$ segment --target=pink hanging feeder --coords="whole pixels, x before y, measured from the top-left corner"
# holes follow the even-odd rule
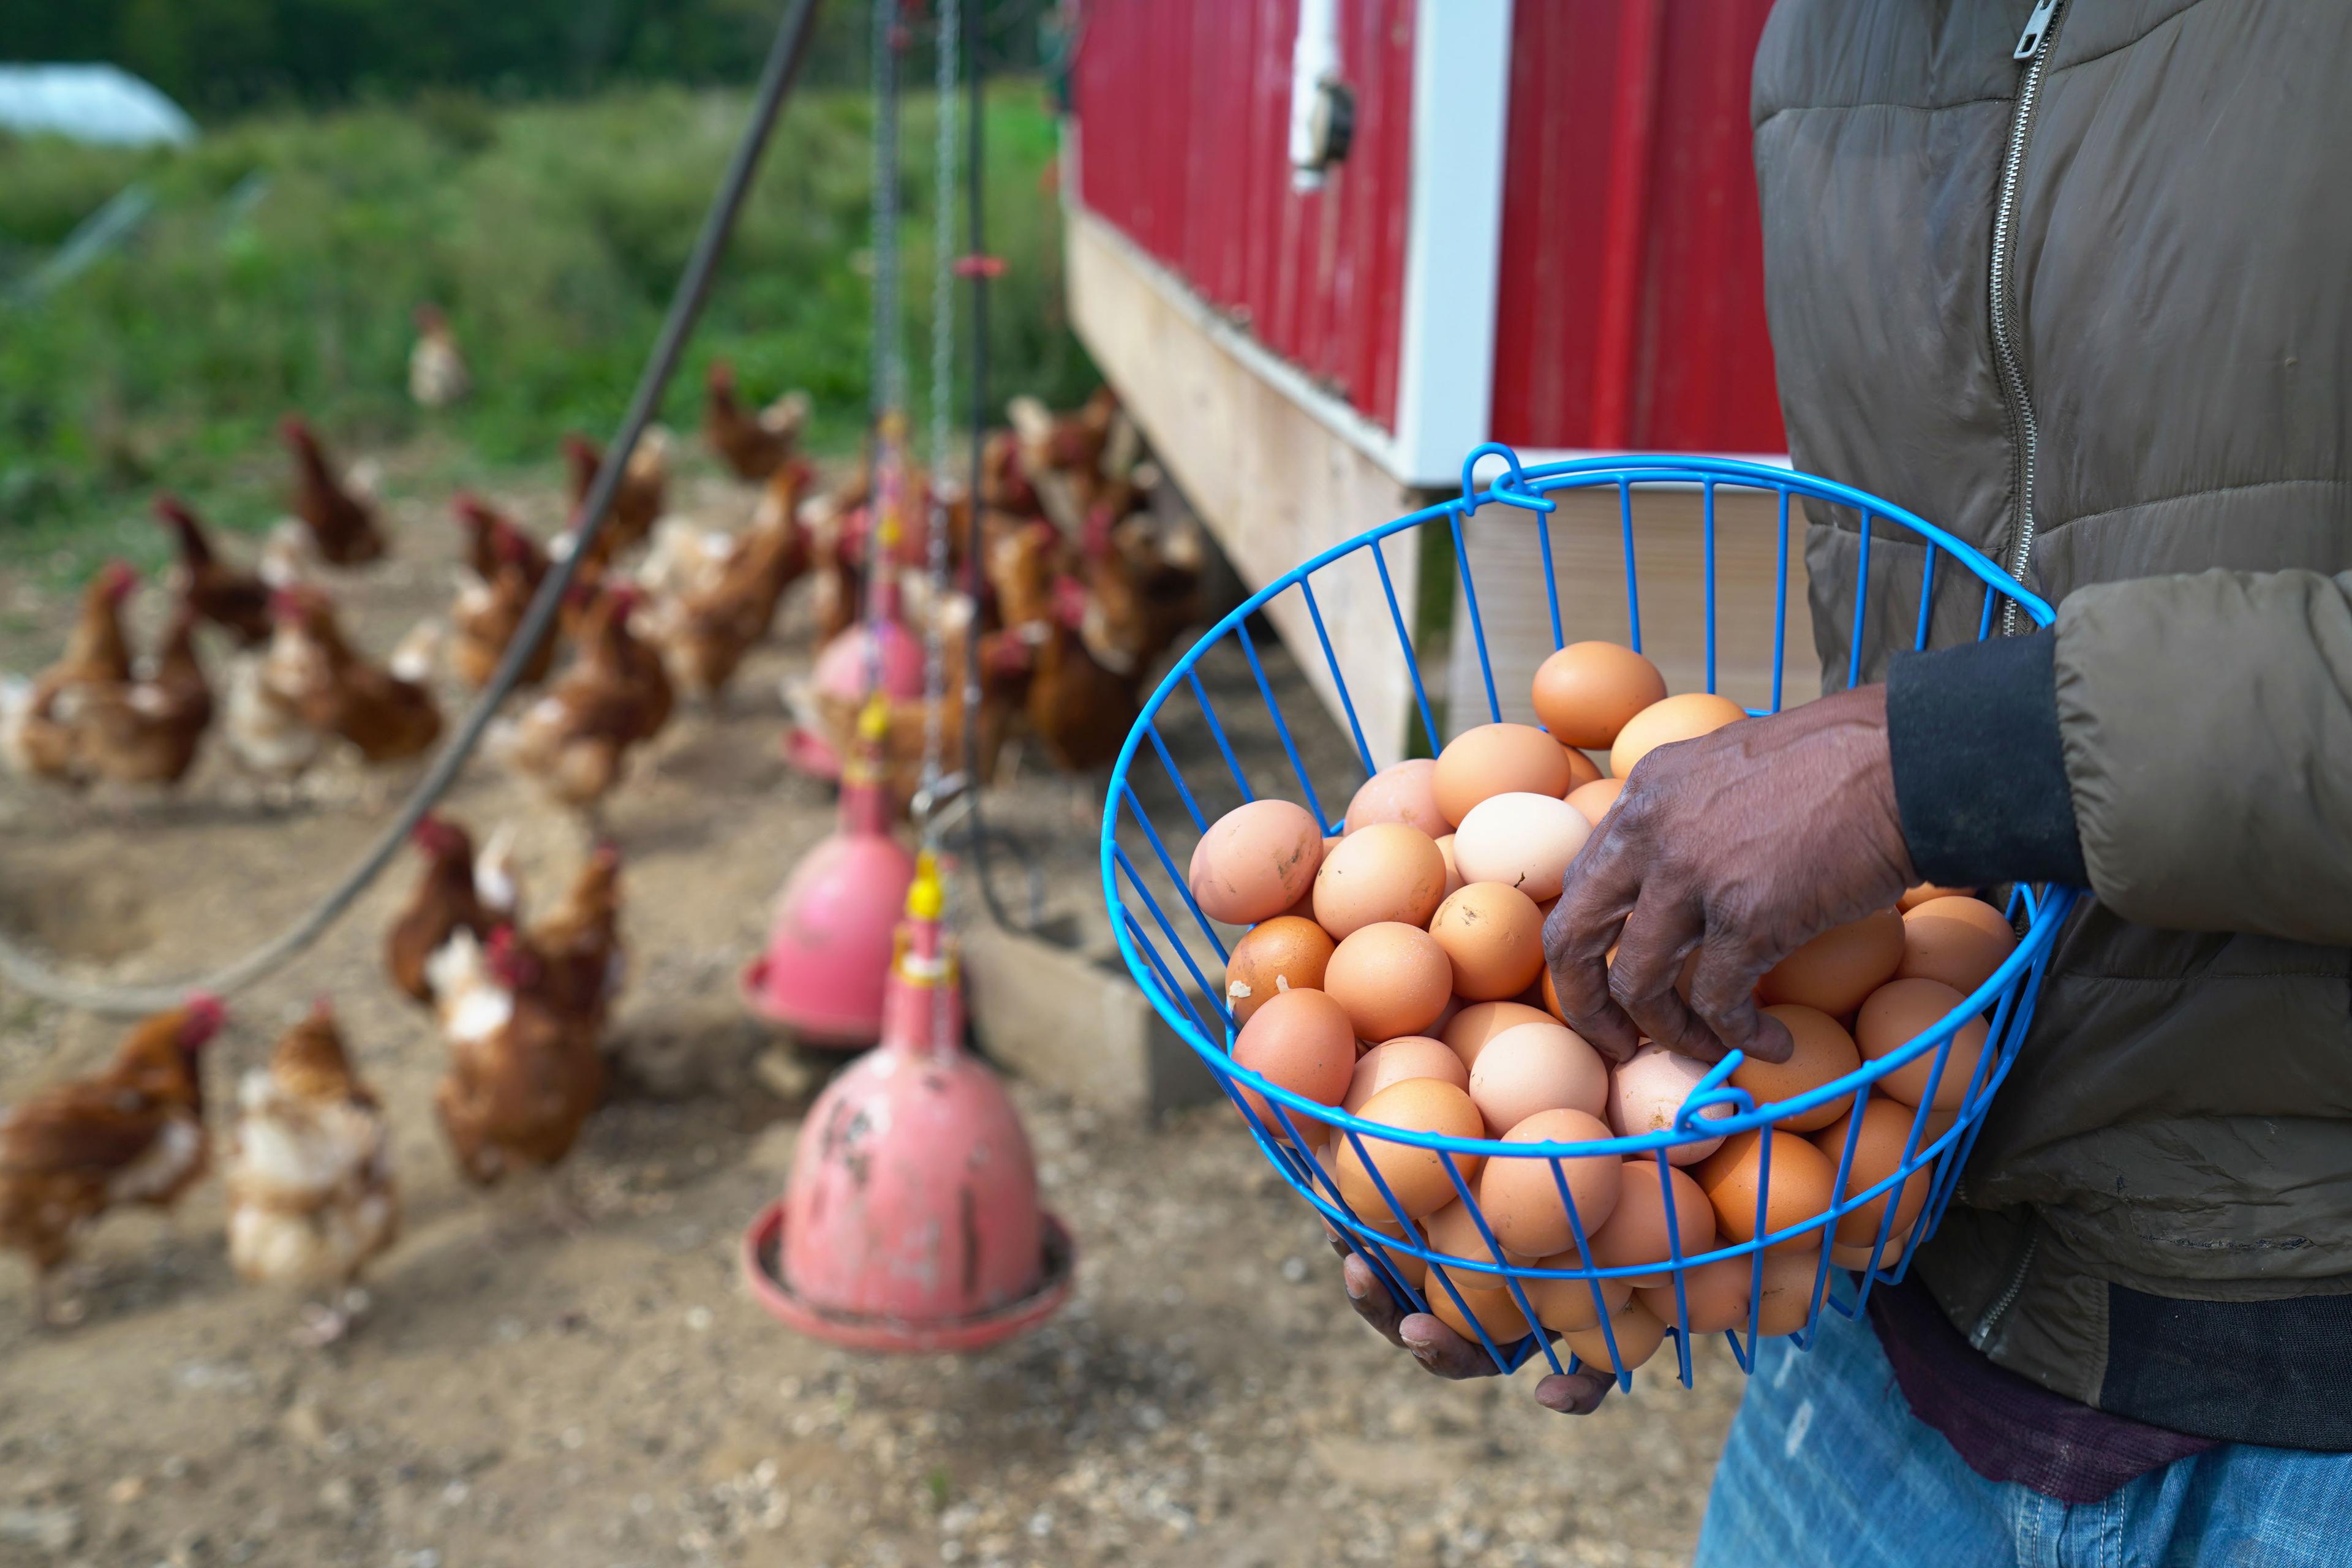
[[[779,893],[766,948],[741,972],[740,988],[746,1005],[756,1015],[792,1032],[801,1042],[826,1049],[862,1050],[880,1037],[885,1018],[885,992],[893,960],[893,928],[916,871],[915,857],[890,835],[890,811],[880,752],[888,715],[878,697],[861,712],[856,749],[843,776],[836,830],[806,853]]]
[[[859,702],[877,693],[895,701],[913,700],[922,695],[926,657],[921,641],[902,623],[902,592],[898,571],[912,535],[905,526],[908,485],[902,459],[903,419],[893,414],[885,416],[879,427],[873,503],[845,521],[845,547],[866,563],[869,585],[863,620],[833,637],[819,653],[808,683],[815,695]],[[841,777],[843,759],[819,725],[803,716],[788,727],[782,745],[786,761],[799,771],[828,781]]]
[[[839,633],[821,649],[808,681],[819,695],[861,701],[877,691],[892,700],[910,700],[921,695],[925,660],[922,644],[898,619],[899,591],[894,581],[877,587],[877,597],[884,602],[885,616],[859,623]],[[832,742],[813,723],[796,721],[787,731],[782,746],[787,762],[799,771],[824,780],[841,778],[843,761]]]
[[[745,1235],[742,1268],[754,1295],[772,1315],[802,1333],[852,1349],[914,1352],[981,1350],[1039,1324],[1066,1300],[1072,1282],[1074,1249],[1065,1227],[1040,1208],[1033,1157],[1014,1107],[993,1074],[961,1049],[962,1009],[956,959],[940,939],[940,883],[926,855],[907,894],[907,921],[896,931],[882,1044],[835,1079],[806,1114],[784,1197],[764,1209]]]

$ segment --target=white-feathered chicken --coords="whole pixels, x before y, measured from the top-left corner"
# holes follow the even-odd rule
[[[321,1345],[340,1336],[366,1301],[356,1282],[367,1262],[388,1247],[398,1234],[399,1203],[391,1166],[386,1121],[376,1098],[353,1074],[331,1008],[324,1000],[280,1038],[267,1069],[247,1073],[239,1090],[239,1121],[231,1136],[226,1167],[228,1249],[233,1265],[247,1280],[301,1289],[314,1296],[304,1310],[303,1338]]]

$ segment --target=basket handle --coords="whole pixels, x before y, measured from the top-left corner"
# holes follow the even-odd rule
[[[1466,456],[1461,472],[1463,495],[1456,508],[1465,519],[1489,500],[1542,513],[1555,511],[1558,503],[1531,490],[1522,462],[1513,448],[1505,443],[1490,441],[1478,446]],[[1507,465],[1506,473],[1496,480],[1483,498],[1476,489],[1475,468],[1481,458],[1499,456]]]
[[[1733,1048],[1709,1068],[1682,1104],[1674,1122],[1675,1131],[1685,1134],[1697,1131],[1694,1125],[1701,1112],[1718,1105],[1731,1106],[1733,1115],[1750,1113],[1757,1108],[1752,1096],[1745,1089],[1725,1082],[1744,1060],[1744,1052]]]

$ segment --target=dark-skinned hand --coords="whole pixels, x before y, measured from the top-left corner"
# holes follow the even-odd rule
[[[1409,1352],[1429,1373],[1450,1381],[1496,1375],[1496,1370],[1482,1343],[1463,1337],[1432,1314],[1402,1312],[1372,1267],[1335,1236],[1329,1245],[1343,1260],[1343,1282],[1356,1313],[1390,1342]],[[1560,1414],[1587,1415],[1599,1406],[1614,1380],[1609,1370],[1587,1366],[1575,1373],[1549,1374],[1534,1388],[1537,1402]]]
[[[1890,906],[1917,879],[1902,832],[1888,749],[1885,687],[1870,685],[1655,750],[1635,766],[1617,801],[1570,867],[1545,927],[1547,960],[1567,1022],[1605,1056],[1622,1062],[1646,1038],[1706,1061],[1736,1048],[1766,1061],[1786,1061],[1794,1046],[1785,1028],[1759,1009],[1752,990],[1763,973],[1819,932]],[[1427,1313],[1402,1313],[1370,1265],[1334,1238],[1356,1313],[1437,1376],[1455,1380],[1495,1373],[1485,1350]],[[1612,1380],[1605,1369],[1545,1376],[1535,1388],[1538,1404],[1567,1415],[1597,1409]],[[1681,990],[1677,975],[1694,952],[1698,962]]]
[[[1822,931],[1890,907],[1916,879],[1900,824],[1888,746],[1885,687],[1866,686],[1654,751],[1634,767],[1620,797],[1570,866],[1544,931],[1549,972],[1569,1025],[1608,1058],[1623,1061],[1644,1038],[1708,1062],[1735,1048],[1771,1063],[1787,1060],[1794,1046],[1785,1027],[1761,1012],[1752,994],[1758,979],[1782,958]],[[1696,967],[1679,992],[1676,976],[1694,952]]]

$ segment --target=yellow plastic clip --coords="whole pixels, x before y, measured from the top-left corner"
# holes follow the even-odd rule
[[[919,852],[914,877],[908,888],[905,908],[907,917],[918,921],[935,921],[941,917],[944,904],[943,889],[934,855],[929,849]]]
[[[887,698],[877,689],[870,696],[859,714],[856,731],[858,739],[877,744],[887,738],[889,727],[889,707]]]

